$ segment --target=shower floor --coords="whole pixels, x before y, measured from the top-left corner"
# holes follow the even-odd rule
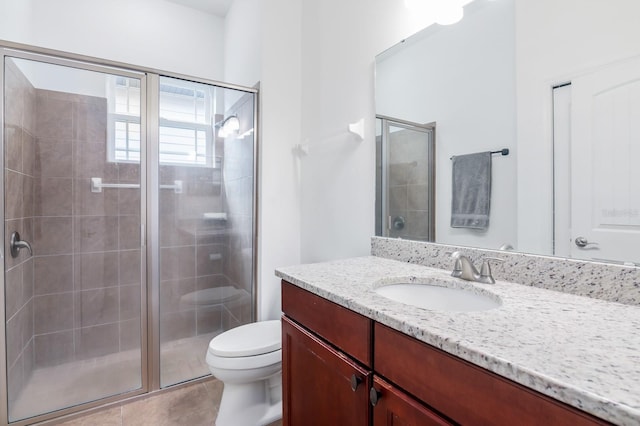
[[[141,368],[139,351],[132,350],[95,358],[67,363],[55,366],[36,369],[12,406],[10,419],[19,420],[134,390],[141,387]],[[161,346],[161,380],[162,386],[172,385],[209,374],[205,359],[208,343],[218,332],[169,342]]]

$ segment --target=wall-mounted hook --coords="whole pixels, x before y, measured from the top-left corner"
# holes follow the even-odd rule
[[[364,140],[364,118],[360,118],[357,122],[349,124],[348,126],[348,130],[352,133],[358,137],[358,141],[360,141]]]
[[[307,144],[298,144],[294,146],[293,151],[295,154],[301,157],[309,154],[309,145]]]

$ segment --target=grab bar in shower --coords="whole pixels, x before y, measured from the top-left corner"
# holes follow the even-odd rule
[[[103,188],[137,189],[140,188],[140,184],[120,184],[102,183],[102,178],[91,177],[91,192],[96,193],[101,193]],[[160,185],[160,189],[172,189],[175,193],[179,194],[183,192],[183,182],[180,180],[175,180],[173,185]]]

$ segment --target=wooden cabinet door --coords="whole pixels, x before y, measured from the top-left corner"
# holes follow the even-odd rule
[[[345,355],[284,316],[282,322],[283,334],[283,425],[288,426],[317,426],[334,425],[367,426],[370,422],[369,395],[372,374]]]
[[[445,426],[453,424],[443,418],[420,403],[409,395],[401,391],[377,376],[374,376],[374,384],[371,393],[371,402],[374,406],[373,411],[373,426]]]

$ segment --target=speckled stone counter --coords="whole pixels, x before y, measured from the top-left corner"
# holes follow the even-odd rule
[[[640,267],[601,263],[580,260],[495,250],[464,247],[433,243],[378,237],[372,237],[371,242],[371,255],[442,269],[449,269],[454,265],[450,253],[457,251],[471,258],[479,266],[478,259],[489,256],[503,259],[504,263],[494,263],[492,269],[496,277],[507,281],[610,301],[633,305],[640,305]]]
[[[336,261],[279,268],[276,275],[300,287],[461,358],[542,393],[616,424],[640,425],[640,307],[628,305],[501,281],[493,285],[471,283],[450,277],[449,271],[371,256]],[[501,306],[492,310],[476,312],[453,312],[428,310],[399,303],[376,294],[375,288],[384,284],[411,281],[466,288],[472,291],[490,293],[501,301]]]

